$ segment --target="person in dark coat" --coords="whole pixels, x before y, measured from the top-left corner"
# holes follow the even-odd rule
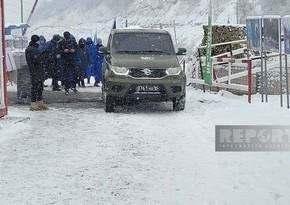
[[[43,67],[44,73],[44,80],[49,79],[47,78],[52,78],[53,70],[53,62],[54,60],[52,54],[48,51],[49,45],[44,36],[39,36],[40,40],[39,41],[39,45],[38,49],[41,54],[41,66]]]
[[[57,34],[55,34],[51,40],[47,42],[48,47],[48,51],[52,57],[51,71],[52,79],[52,91],[61,91],[60,87],[61,87],[58,83],[59,79],[61,82],[62,78],[62,65],[61,58],[60,43],[62,40],[61,36]]]
[[[39,39],[40,39],[38,35],[32,35],[28,46],[25,51],[25,55],[28,67],[29,67],[30,74],[31,80],[31,106],[29,110],[34,111],[44,110],[49,109],[44,105],[42,93],[43,91],[44,71],[42,66],[41,65],[41,54],[39,50],[38,49],[39,43]]]
[[[94,86],[99,87],[99,84],[102,80],[102,70],[104,54],[103,54],[99,51],[102,46],[103,48],[102,41],[99,37],[97,40],[97,46],[96,44],[97,52],[97,62],[96,69],[94,73],[95,82]]]
[[[60,49],[63,62],[63,70],[64,68],[63,74],[63,78],[65,89],[65,94],[68,95],[69,93],[69,89],[70,87],[71,86],[74,92],[77,93],[76,85],[77,77],[76,55],[77,49],[77,43],[71,39],[71,34],[67,31],[65,32],[64,33],[64,39],[60,44]],[[69,79],[70,73],[72,73],[73,78],[73,82],[70,86],[70,81]]]
[[[78,54],[78,50],[76,50],[75,58],[76,68],[76,78],[75,80],[74,73],[72,72],[70,72],[68,80],[69,80],[69,86],[70,84],[69,88],[71,89],[74,89],[74,85],[78,84],[79,82],[79,76],[78,63],[77,58]],[[70,39],[76,43],[77,45],[76,39],[71,33],[70,38]]]
[[[86,41],[86,45],[88,49],[89,53],[89,66],[87,68],[87,83],[90,84],[90,79],[93,75],[94,77],[94,71],[96,70],[97,62],[97,50],[96,46],[93,42],[92,38],[91,37],[87,37]]]
[[[78,66],[78,70],[79,86],[85,87],[84,79],[86,78],[86,70],[89,64],[89,54],[88,50],[86,46],[86,42],[85,39],[81,38],[78,43],[77,61]]]

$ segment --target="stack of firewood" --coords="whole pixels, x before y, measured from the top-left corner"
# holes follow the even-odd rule
[[[228,42],[247,39],[246,38],[246,27],[241,26],[223,25],[213,25],[212,28],[212,44],[215,44],[224,42]],[[225,45],[219,46],[212,48],[212,56],[227,52],[243,47],[243,45],[239,44],[234,44],[232,45]],[[208,27],[209,26],[205,25],[203,27],[204,32],[204,36],[202,42],[202,46],[205,46],[207,41]],[[200,50],[202,55],[205,55],[206,51],[207,50],[204,49]]]

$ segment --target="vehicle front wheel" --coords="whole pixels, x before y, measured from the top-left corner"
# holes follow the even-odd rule
[[[110,96],[106,96],[105,99],[105,112],[114,112],[115,106],[115,102],[114,98]]]
[[[185,109],[185,105],[186,99],[185,95],[183,96],[182,96],[179,98],[174,99],[173,102],[173,111],[180,111]]]

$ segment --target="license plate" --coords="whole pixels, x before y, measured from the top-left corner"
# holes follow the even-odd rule
[[[151,86],[145,85],[141,85],[136,87],[136,92],[156,92],[160,91],[160,87],[158,86],[153,86],[149,85]]]

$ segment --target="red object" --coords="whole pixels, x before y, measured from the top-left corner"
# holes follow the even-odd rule
[[[251,103],[252,91],[252,60],[244,60],[241,62],[246,63],[248,64],[248,102]]]
[[[250,60],[248,60],[248,102],[251,103],[252,89],[252,61]]]
[[[3,83],[4,95],[4,108],[1,108],[0,111],[0,117],[6,116],[8,111],[7,107],[8,103],[7,94],[7,90],[6,83],[7,85],[6,70],[6,57],[5,40],[5,29],[4,12],[4,0],[1,0],[1,17],[2,33],[1,31],[2,39],[2,53],[4,57],[3,58],[2,64],[3,68],[3,73],[2,73],[4,81]]]
[[[213,78],[215,82],[217,80],[217,76],[215,70],[213,68]],[[220,90],[220,87],[217,86],[217,92],[221,91]]]
[[[247,87],[248,95],[248,102],[251,103],[252,99],[252,60],[248,59],[247,60],[237,59],[230,59],[226,58],[228,59],[220,58],[215,58],[214,61],[216,62],[233,63],[238,63],[247,64],[248,68],[248,80],[247,78],[248,82],[247,81],[248,85],[248,89]],[[215,80],[217,77],[215,73],[213,73],[214,77]]]

